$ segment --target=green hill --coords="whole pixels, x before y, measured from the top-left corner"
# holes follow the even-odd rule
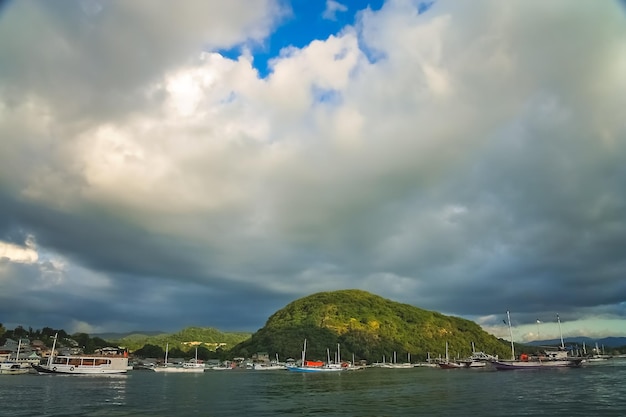
[[[258,352],[266,352],[272,356],[277,353],[283,358],[300,358],[303,341],[307,338],[307,359],[325,359],[327,349],[334,353],[339,342],[343,358],[351,358],[353,353],[357,360],[365,359],[369,362],[381,361],[384,354],[388,361],[397,353],[398,361],[405,360],[410,352],[412,361],[425,360],[429,352],[432,358],[445,355],[445,345],[448,341],[450,357],[469,356],[473,342],[478,350],[504,357],[510,356],[510,345],[483,330],[478,324],[468,320],[421,309],[413,306],[392,301],[361,290],[343,290],[315,294],[294,301],[272,315],[267,321],[264,327],[232,349],[232,355],[248,356]]]
[[[131,352],[141,348],[145,345],[151,345],[158,346],[165,349],[166,344],[169,344],[170,349],[177,348],[183,351],[187,351],[196,346],[201,346],[209,350],[214,351],[218,348],[227,350],[250,337],[250,333],[228,332],[222,332],[214,328],[188,327],[177,333],[164,333],[156,335],[135,334],[131,334],[119,339],[113,340],[116,344],[127,347]]]

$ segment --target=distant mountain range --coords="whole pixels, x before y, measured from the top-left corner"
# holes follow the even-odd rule
[[[603,346],[606,348],[613,348],[626,346],[626,337],[609,337],[597,339],[586,337],[568,337],[563,339],[565,344],[575,344],[582,345],[584,342],[588,349],[594,348],[596,343],[597,343],[600,348]],[[544,340],[528,342],[525,344],[532,346],[547,346],[560,345],[560,339],[552,339],[548,340]]]

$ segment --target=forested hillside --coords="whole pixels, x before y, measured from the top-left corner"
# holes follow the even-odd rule
[[[356,359],[364,359],[370,362],[382,360],[384,354],[389,361],[395,351],[398,357],[404,359],[409,353],[413,360],[425,360],[429,352],[432,358],[444,354],[447,341],[451,356],[468,356],[473,342],[478,350],[505,357],[510,356],[510,345],[481,329],[479,325],[469,320],[445,315],[389,300],[361,290],[343,290],[318,293],[295,301],[273,314],[267,321],[264,327],[233,349],[233,354],[247,356],[257,352],[264,352],[297,358],[301,355],[303,340],[307,338],[307,358],[325,358],[327,349],[334,351],[340,343],[343,358],[347,358],[354,354]]]

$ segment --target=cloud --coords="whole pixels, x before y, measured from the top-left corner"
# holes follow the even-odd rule
[[[12,262],[21,263],[35,263],[38,259],[38,254],[32,236],[29,236],[24,246],[18,245],[12,243],[0,241],[0,259],[4,258]]]
[[[323,13],[322,18],[329,20],[336,20],[336,16],[337,12],[344,12],[348,11],[348,7],[341,3],[333,0],[326,0],[326,7]]]
[[[47,317],[80,328],[174,328],[182,322],[253,329],[284,304],[315,291],[360,288],[421,307],[468,317],[494,317],[510,309],[529,324],[555,310],[574,321],[603,312],[614,318],[624,317],[623,248],[625,241],[626,128],[621,111],[626,104],[624,13],[616,3],[436,2],[425,12],[413,3],[389,1],[379,10],[364,9],[355,16],[355,24],[300,48],[286,48],[270,62],[271,73],[261,79],[249,51],[232,60],[214,51],[251,42],[266,42],[283,14],[278,2],[169,4],[81,1],[58,8],[42,3],[13,3],[0,14],[0,54],[9,58],[0,68],[0,236],[9,259],[2,262],[0,281],[27,302],[25,308],[45,326]],[[4,295],[0,304],[3,316],[17,307],[13,297]],[[327,10],[343,11],[339,3],[327,2]],[[25,245],[27,235],[37,242],[36,250]]]

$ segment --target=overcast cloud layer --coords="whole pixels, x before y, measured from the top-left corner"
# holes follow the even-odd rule
[[[419,2],[387,1],[380,10],[362,9],[351,24],[329,38],[314,39],[304,48],[286,48],[272,60],[269,76],[261,78],[253,58],[289,14],[289,5],[273,1],[82,1],[23,1],[8,3],[0,12],[0,321],[7,326],[56,326],[71,331],[177,330],[188,325],[214,326],[223,330],[257,330],[273,312],[295,299],[320,291],[357,288],[415,306],[473,319],[495,334],[505,335],[502,320],[510,309],[515,326],[529,324],[522,338],[532,338],[536,319],[553,322],[557,312],[570,331],[594,337],[626,333],[626,60],[626,20],[623,3],[607,1],[438,1],[422,14]],[[239,46],[243,52],[236,61],[214,52]],[[329,2],[329,16],[343,11],[341,2]],[[551,336],[557,328],[544,328],[540,335]]]

